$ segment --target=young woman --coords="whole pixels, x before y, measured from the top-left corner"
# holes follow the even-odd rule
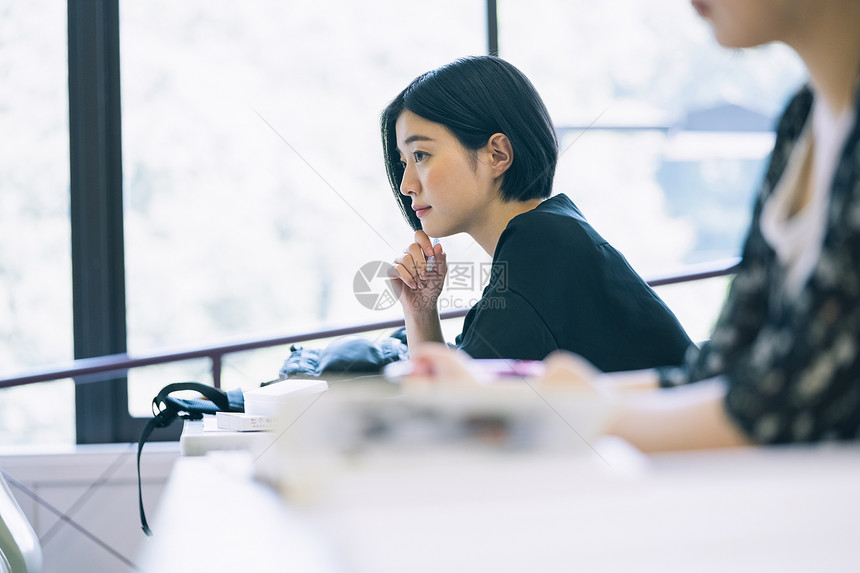
[[[459,60],[415,78],[383,111],[381,123],[385,159],[392,190],[408,222],[416,229],[415,240],[395,262],[392,281],[404,311],[409,345],[430,341],[443,342],[437,304],[447,270],[446,253],[429,239],[467,232],[493,259],[493,273],[480,301],[470,311],[455,344],[474,358],[542,359],[558,348],[575,352],[607,371],[679,364],[691,342],[673,314],[612,246],[599,236],[568,197],[562,194],[550,197],[558,153],[555,133],[546,108],[529,80],[514,66],[496,57],[473,57]]]
[[[603,375],[575,356],[557,354],[546,362],[546,383],[578,384],[614,393],[624,389],[651,389],[625,396],[618,404],[609,430],[647,451],[728,446],[752,443],[801,442],[860,438],[860,168],[860,3],[856,0],[692,0],[697,11],[712,24],[717,41],[726,47],[743,48],[779,40],[793,48],[808,68],[809,82],[790,102],[778,126],[776,143],[744,248],[743,260],[710,341],[689,356],[681,368]],[[412,349],[419,371],[450,377],[470,378],[470,364],[437,348]],[[684,389],[658,389],[681,384]]]

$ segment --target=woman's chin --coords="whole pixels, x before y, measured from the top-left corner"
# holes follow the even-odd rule
[[[429,237],[434,238],[439,238],[446,235],[438,234],[444,231],[437,225],[432,224],[432,222],[422,221],[422,229]]]
[[[462,232],[449,224],[440,224],[439,221],[434,221],[432,215],[431,217],[427,217],[421,220],[422,229],[430,238],[443,238]]]

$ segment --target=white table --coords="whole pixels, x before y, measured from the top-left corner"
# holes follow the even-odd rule
[[[275,491],[251,478],[252,454],[235,452],[178,461],[154,521],[154,535],[143,556],[143,571],[301,571],[305,573],[337,571],[385,573],[459,571],[529,572],[608,571],[720,571],[858,571],[860,562],[856,547],[856,524],[860,509],[860,447],[749,449],[643,457],[618,440],[604,439],[595,445],[601,455],[560,456],[556,454],[413,456],[364,460],[326,476],[315,495],[291,504]],[[189,550],[200,560],[189,568]]]
[[[179,440],[180,446],[180,453],[184,456],[201,456],[210,452],[230,450],[253,450],[265,441],[267,432],[242,432],[217,429],[215,415],[205,415],[203,420],[184,420],[183,425],[183,430]]]

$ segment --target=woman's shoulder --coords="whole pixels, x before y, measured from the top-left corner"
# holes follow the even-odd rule
[[[583,267],[591,269],[603,263],[606,243],[590,229],[588,224],[569,199],[557,196],[544,202],[553,201],[548,205],[543,205],[512,220],[500,238],[493,259],[493,265],[504,272],[510,289],[535,295],[557,290],[568,291]]]
[[[503,256],[512,252],[526,252],[533,256],[539,256],[540,252],[546,251],[548,246],[552,246],[551,251],[555,253],[604,244],[605,242],[591,227],[577,206],[565,194],[558,194],[544,201],[536,208],[513,218],[500,237],[497,247],[497,255]]]
[[[580,210],[567,195],[563,193],[559,193],[542,201],[538,206],[531,210],[514,217],[511,221],[511,223],[527,221],[535,219],[543,220],[556,218],[559,219],[574,218],[585,221],[585,219]]]
[[[516,216],[508,224],[502,235],[526,231],[544,235],[578,231],[588,224],[581,212],[571,200],[565,194],[558,194],[544,201],[534,209]]]

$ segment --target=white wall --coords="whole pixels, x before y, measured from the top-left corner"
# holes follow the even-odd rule
[[[44,561],[43,573],[124,573],[137,570],[137,558],[148,539],[140,529],[136,464],[137,444],[106,445],[81,446],[65,452],[38,452],[31,449],[24,452],[0,451],[0,467],[10,478],[9,485],[41,541]],[[161,494],[174,463],[179,456],[179,443],[147,443],[141,458],[141,473],[143,497],[149,523],[153,522]],[[22,491],[12,480],[20,482],[28,492]]]

